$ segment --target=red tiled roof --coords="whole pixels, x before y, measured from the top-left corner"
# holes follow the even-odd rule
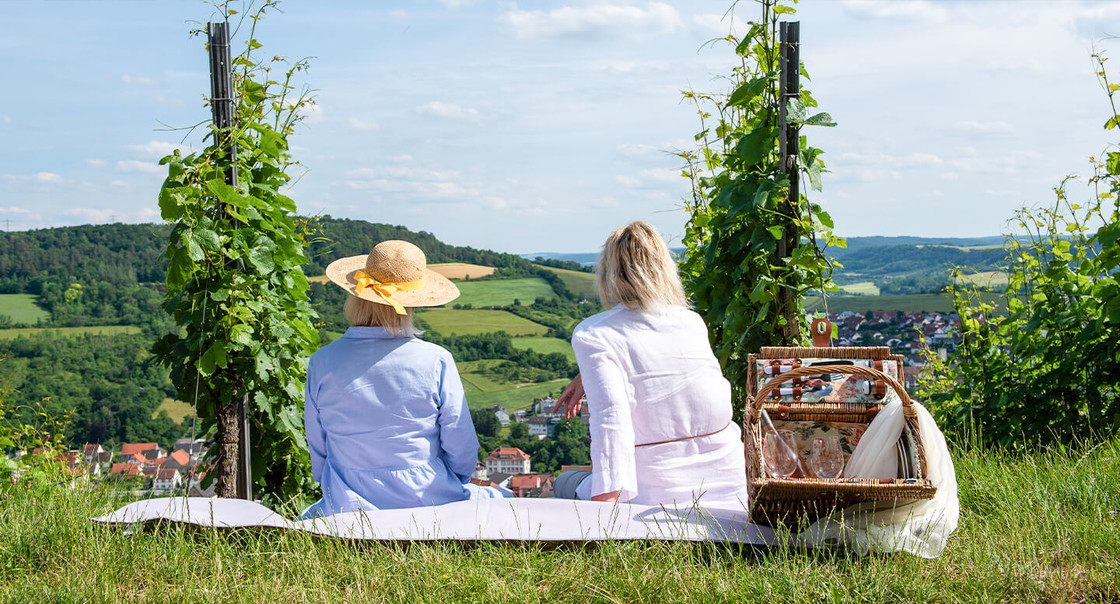
[[[190,458],[188,454],[184,451],[180,449],[170,454],[169,457],[176,462],[179,466],[185,466],[189,464]]]
[[[129,476],[134,476],[138,475],[140,471],[140,467],[138,464],[122,463],[117,463],[112,465],[110,472],[111,475],[118,474]]]
[[[172,468],[162,469],[162,468],[157,471],[156,476],[157,480],[170,480],[179,474],[177,470]]]
[[[528,460],[532,458],[529,455],[520,449],[515,447],[499,447],[493,451],[488,455],[487,460],[500,460],[504,459],[509,460]]]
[[[122,445],[121,452],[122,457],[128,457],[134,454],[158,448],[158,443],[127,443]]]
[[[536,474],[512,476],[510,483],[510,489],[526,489],[539,488],[548,482],[548,475]]]

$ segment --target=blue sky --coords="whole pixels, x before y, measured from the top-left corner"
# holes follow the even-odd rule
[[[303,212],[384,222],[431,232],[450,243],[518,253],[595,251],[609,231],[633,219],[653,222],[671,242],[679,241],[687,217],[681,204],[689,189],[670,150],[689,146],[699,123],[692,108],[680,102],[682,88],[721,92],[735,58],[727,46],[703,44],[734,26],[726,2],[417,0],[364,2],[289,0],[262,22],[258,36],[268,54],[313,58],[308,80],[318,102],[291,142],[295,157],[305,165],[291,194]],[[807,132],[832,171],[813,198],[831,212],[841,235],[982,236],[1000,234],[1017,207],[1050,203],[1052,187],[1066,174],[1088,172],[1087,157],[1101,154],[1110,139],[1101,127],[1109,109],[1088,56],[1094,47],[1107,52],[1119,46],[1105,37],[1120,30],[1120,2],[889,1],[806,0],[799,5],[803,60],[814,79],[806,84],[839,126]],[[164,173],[156,161],[174,147],[199,148],[202,132],[166,131],[208,120],[203,101],[209,87],[204,41],[187,35],[192,23],[212,18],[210,6],[191,0],[0,0],[0,82],[0,223],[15,230],[88,223],[158,221],[157,192]],[[754,3],[741,2],[734,18],[755,18]]]

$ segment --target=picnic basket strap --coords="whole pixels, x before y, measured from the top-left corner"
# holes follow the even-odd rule
[[[908,419],[916,419],[917,415],[912,402],[905,389],[896,379],[883,372],[867,367],[848,365],[818,365],[809,367],[803,367],[783,372],[772,378],[758,389],[751,403],[750,416],[750,422],[756,425],[760,420],[763,407],[769,394],[783,383],[790,381],[795,378],[826,373],[837,373],[861,376],[881,380],[893,388],[902,401],[904,417]]]

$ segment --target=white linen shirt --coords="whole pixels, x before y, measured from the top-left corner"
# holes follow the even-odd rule
[[[704,323],[698,315],[684,307],[668,306],[652,311],[631,310],[620,305],[582,321],[573,332],[572,343],[582,377],[590,413],[592,473],[590,496],[620,490],[619,501],[648,505],[660,504],[685,506],[700,503],[712,507],[746,509],[747,503],[744,451],[739,427],[732,423],[731,389],[712,352]],[[643,446],[638,445],[684,438],[673,442]]]
[[[451,354],[440,346],[411,337],[394,336],[380,327],[352,327],[339,339],[315,352],[309,363],[305,396],[305,430],[311,456],[313,478],[322,485],[323,499],[304,512],[305,517],[369,509],[388,509],[442,504],[471,498],[472,492],[465,486],[477,464],[478,441],[457,370]]]

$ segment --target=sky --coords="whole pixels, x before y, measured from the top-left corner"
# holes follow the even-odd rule
[[[316,102],[291,140],[296,181],[289,192],[301,212],[395,224],[432,233],[445,242],[515,253],[597,251],[610,231],[633,220],[650,221],[675,245],[684,233],[689,186],[672,151],[692,148],[700,124],[695,108],[682,101],[681,90],[725,93],[736,56],[720,39],[760,14],[754,2],[708,1],[286,0],[258,26],[257,37],[267,54],[311,59],[306,81]],[[1112,140],[1102,127],[1111,110],[1089,55],[1095,50],[1120,53],[1120,2],[1055,1],[803,0],[790,18],[801,22],[801,58],[812,79],[803,83],[839,125],[805,130],[810,144],[825,151],[824,191],[808,193],[832,215],[839,235],[989,236],[1004,233],[1016,209],[1052,203],[1054,187],[1068,174],[1084,174]],[[0,228],[19,230],[104,222],[160,222],[156,197],[166,171],[157,161],[173,149],[199,150],[204,129],[185,129],[208,120],[209,75],[204,40],[188,32],[219,14],[197,0],[0,0],[0,214]],[[1073,184],[1072,198],[1089,195],[1082,184]],[[235,50],[247,37],[243,29],[234,37]]]

